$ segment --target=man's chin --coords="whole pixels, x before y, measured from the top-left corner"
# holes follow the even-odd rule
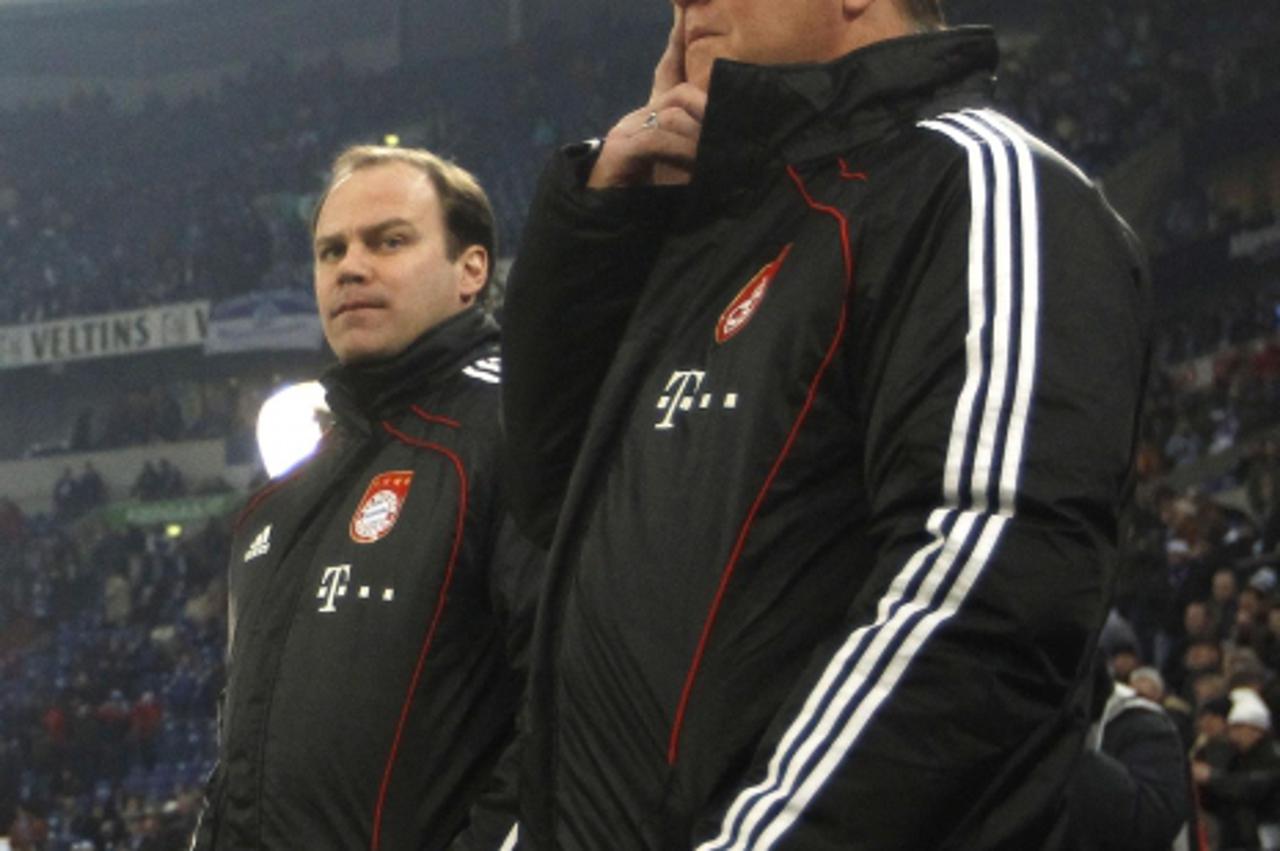
[[[398,354],[398,350],[386,344],[359,344],[346,342],[335,346],[331,345],[339,362],[345,366],[358,366],[372,364],[388,360]]]

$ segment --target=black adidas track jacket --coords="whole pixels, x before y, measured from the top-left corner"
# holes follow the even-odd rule
[[[219,760],[194,848],[332,851],[498,847],[514,821],[512,788],[494,768],[512,737],[542,557],[514,528],[498,486],[498,358],[495,327],[474,308],[435,327],[394,360],[377,366],[335,368],[323,379],[337,422],[316,455],[300,470],[257,494],[239,521],[230,568],[231,641]]]
[[[591,149],[567,148],[543,176],[505,303],[507,378],[503,388],[516,516],[552,550],[535,640],[519,844],[540,849],[1052,849],[1063,841],[1061,794],[1081,748],[1094,635],[1104,618],[1146,364],[1148,287],[1131,233],[1077,169],[986,103],[997,52],[989,30],[968,28],[878,43],[825,66],[766,67],[717,62],[691,187],[586,191]]]

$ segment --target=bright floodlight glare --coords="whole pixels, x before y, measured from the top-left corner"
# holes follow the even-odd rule
[[[398,134],[393,133],[384,135],[384,145],[391,147],[399,147],[401,140]]]
[[[276,478],[287,472],[311,454],[320,440],[322,433],[319,417],[328,411],[324,396],[324,390],[317,381],[284,386],[264,402],[259,413],[256,432],[258,445],[264,467],[270,477]]]
[[[181,537],[184,530],[182,525],[175,523],[169,523],[165,529],[165,536],[171,539],[176,539]]]

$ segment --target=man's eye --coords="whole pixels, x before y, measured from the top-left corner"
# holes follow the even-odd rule
[[[336,246],[326,246],[319,249],[317,253],[318,260],[330,260],[335,259],[341,255],[340,249]]]
[[[407,239],[402,235],[390,235],[383,238],[382,242],[382,246],[386,248],[397,248],[402,246],[407,243]]]

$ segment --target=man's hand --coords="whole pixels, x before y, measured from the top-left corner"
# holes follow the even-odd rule
[[[676,5],[673,25],[666,48],[655,69],[653,89],[647,105],[623,117],[609,132],[587,183],[589,189],[645,185],[679,185],[691,182],[706,101],[706,93],[689,83],[684,74],[684,10]]]
[[[1193,778],[1196,783],[1202,785],[1210,781],[1213,773],[1209,764],[1202,761],[1194,761],[1191,766]]]

